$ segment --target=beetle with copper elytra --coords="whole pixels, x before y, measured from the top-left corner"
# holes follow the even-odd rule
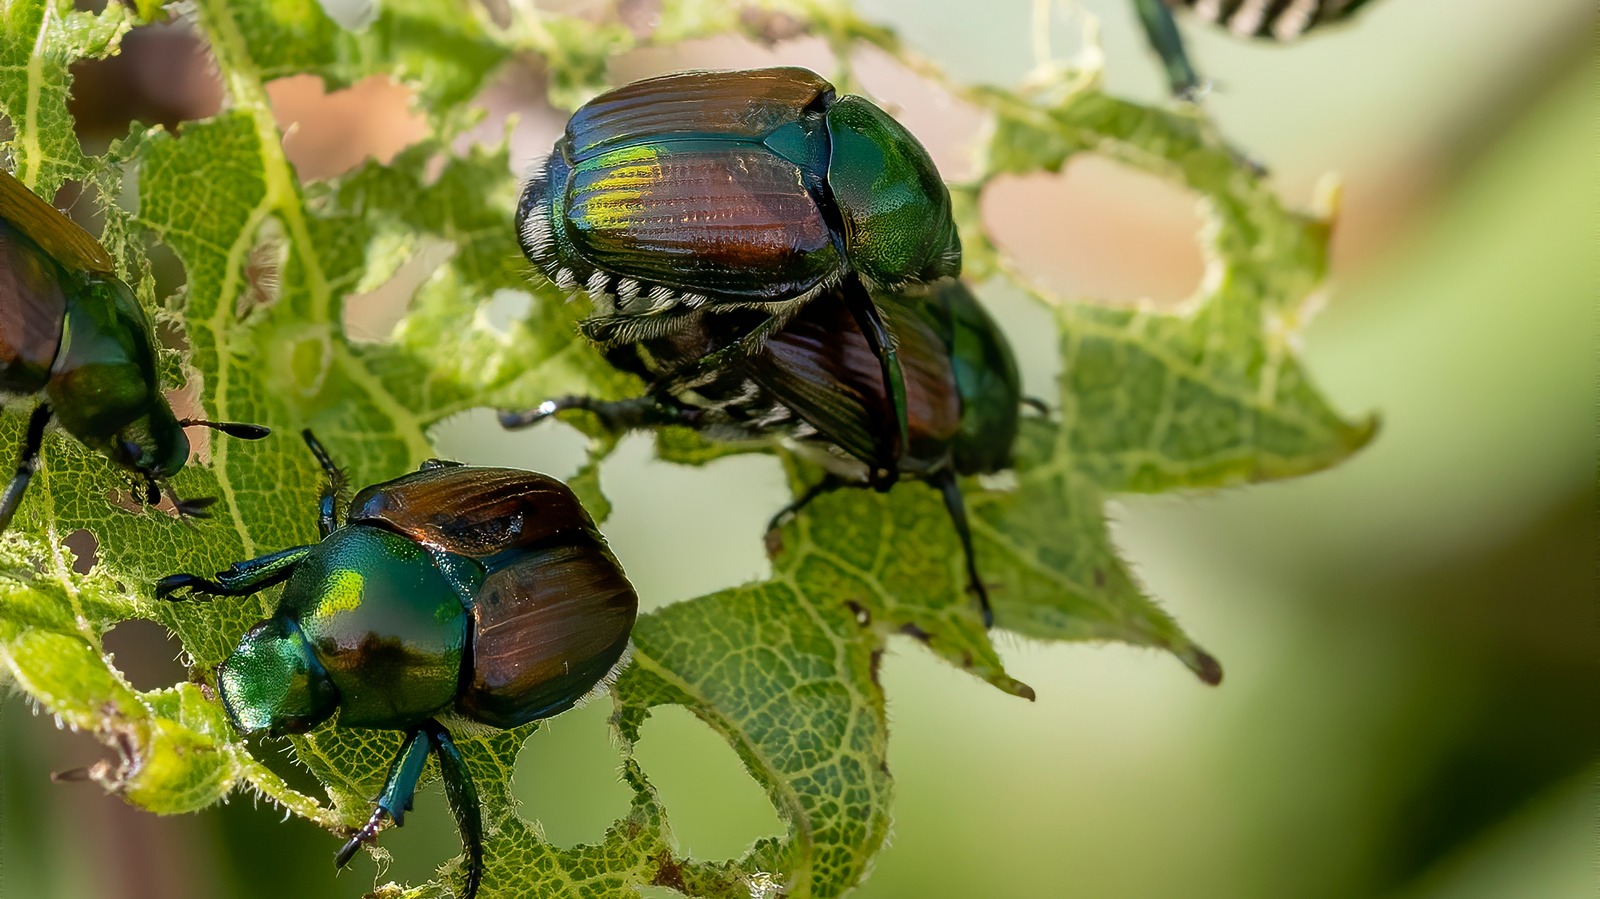
[[[261,439],[269,430],[259,425],[177,419],[160,389],[152,324],[128,286],[114,274],[114,262],[98,241],[4,170],[0,170],[0,395],[44,395],[28,421],[19,467],[0,498],[0,532],[10,524],[37,466],[45,431],[52,418],[69,434],[143,480],[143,499],[152,506],[161,500],[159,482],[176,474],[187,462],[191,446],[182,428],[203,425],[243,439]],[[180,513],[201,516],[210,498],[183,501],[169,495]]]
[[[367,822],[354,832],[335,858],[344,866],[362,845],[374,841],[386,818],[402,824],[429,754],[435,755],[466,852],[464,899],[475,894],[484,869],[484,831],[476,788],[452,736],[439,718],[450,715],[490,727],[509,728],[565,712],[607,679],[621,664],[638,608],[637,596],[607,544],[571,490],[556,479],[532,472],[430,461],[413,473],[365,488],[353,498],[341,523],[336,506],[343,476],[308,430],[304,439],[329,476],[319,506],[320,541],[237,563],[212,578],[176,573],[157,583],[156,596],[170,599],[193,595],[246,596],[285,582],[275,613],[250,629],[216,672],[225,712],[242,733],[301,734],[331,720],[334,726],[399,730],[406,734]]]
[[[525,185],[515,217],[524,254],[559,287],[586,290],[595,310],[580,328],[603,348],[696,331],[706,318],[753,311],[759,321],[718,351],[689,361],[672,376],[680,385],[756,349],[808,304],[825,294],[838,295],[868,341],[890,398],[869,476],[879,490],[893,485],[907,439],[905,388],[892,334],[870,292],[931,283],[960,273],[961,251],[947,190],[925,149],[904,127],[864,97],[837,94],[830,83],[805,68],[776,68],[729,72],[687,72],[639,81],[601,95],[575,111],[549,157]]]

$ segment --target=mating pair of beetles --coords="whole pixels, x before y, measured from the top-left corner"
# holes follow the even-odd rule
[[[1009,467],[1023,397],[1010,348],[995,324],[959,281],[960,249],[948,193],[923,146],[881,109],[801,68],[693,73],[642,81],[604,94],[577,111],[543,167],[527,182],[516,215],[516,231],[526,256],[557,285],[585,290],[595,310],[581,327],[614,364],[648,380],[646,395],[613,403],[571,396],[501,416],[506,427],[526,426],[566,409],[588,410],[615,429],[681,424],[727,439],[785,438],[816,453],[831,473],[774,517],[774,525],[825,491],[851,484],[887,490],[903,475],[938,488],[966,552],[968,582],[987,626],[993,618],[976,566],[957,476]],[[335,857],[341,866],[390,819],[400,824],[430,754],[435,755],[466,851],[464,897],[475,895],[483,875],[483,824],[473,781],[442,717],[507,728],[560,713],[592,691],[622,661],[638,599],[598,530],[565,484],[531,472],[428,462],[417,472],[361,490],[339,518],[340,473],[326,450],[306,431],[305,440],[328,475],[318,510],[320,542],[273,552],[210,576],[174,574],[156,584],[158,597],[243,596],[284,584],[275,614],[251,628],[215,674],[226,713],[242,733],[299,734],[337,717],[336,726],[394,729],[406,734],[368,820]],[[1,528],[21,501],[53,409],[65,430],[148,483],[148,497],[187,460],[187,443],[179,422],[158,390],[150,325],[97,243],[8,176],[0,180],[0,389],[47,396],[30,421],[21,465],[0,507]],[[235,436],[264,437],[257,425],[211,424]],[[206,502],[173,500],[181,511],[198,514]]]

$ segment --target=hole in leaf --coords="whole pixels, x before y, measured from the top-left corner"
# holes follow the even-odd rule
[[[176,296],[186,289],[187,276],[181,260],[169,246],[152,238],[145,242],[145,252],[155,284],[155,295],[162,306],[181,310],[182,304]],[[176,347],[179,343],[167,339],[167,332],[163,329],[162,336],[164,345]],[[158,328],[167,323],[160,322]]]
[[[524,176],[536,161],[548,156],[554,144],[563,135],[569,112],[552,108],[548,101],[548,84],[543,71],[528,65],[510,65],[472,100],[470,106],[483,111],[483,118],[465,130],[452,144],[456,152],[465,155],[473,145],[495,147],[507,140],[509,159],[513,170]]]
[[[614,704],[606,697],[595,697],[580,707],[544,722],[518,755],[512,781],[512,793],[521,803],[523,816],[539,822],[550,842],[565,849],[583,843],[600,843],[609,825],[626,814],[633,794],[620,779],[621,758],[613,743],[608,720]]]
[[[406,813],[404,827],[387,827],[379,836],[378,846],[389,854],[390,860],[383,869],[380,880],[417,884],[434,878],[437,867],[461,852],[461,846],[441,782],[436,778],[416,792],[413,809]],[[356,865],[365,865],[365,870],[373,870],[376,863],[368,853],[360,851]],[[329,846],[337,849],[338,841],[330,836]],[[431,774],[437,774],[436,762],[430,761]]]
[[[680,891],[669,887],[652,885],[639,885],[635,887],[641,899],[683,899],[687,896]]]
[[[425,117],[413,106],[414,92],[384,76],[371,76],[346,89],[327,92],[320,77],[297,75],[270,81],[266,87],[277,124],[284,132],[284,151],[304,181],[334,177],[360,165],[368,155],[385,165],[401,150],[423,139],[428,133]]]
[[[378,0],[318,0],[318,4],[329,18],[348,31],[360,31],[367,27],[376,17]]]
[[[983,133],[985,115],[925,78],[921,78],[894,59],[876,48],[863,48],[854,54],[855,72],[864,92],[907,128],[927,150],[944,180],[954,182],[969,180],[976,174],[976,138]]]
[[[85,574],[92,570],[98,559],[98,541],[92,533],[83,529],[70,533],[63,541],[66,546],[74,555],[73,569],[76,573]]]
[[[489,328],[502,335],[510,334],[514,325],[525,318],[531,312],[534,299],[532,295],[526,291],[501,288],[493,293],[489,301],[480,308],[480,312]]]
[[[822,39],[808,36],[764,45],[748,39],[731,35],[683,41],[669,46],[645,46],[611,58],[608,69],[611,83],[620,85],[639,79],[690,69],[738,69],[777,66],[803,66],[818,72],[826,72],[836,67],[835,58]]]
[[[415,294],[430,277],[455,254],[455,244],[427,237],[412,245],[411,238],[402,238],[399,245],[369,247],[369,265],[384,266],[383,256],[388,255],[392,261],[401,259],[384,282],[362,292],[346,295],[343,301],[343,323],[347,336],[356,341],[372,342],[387,339],[395,326],[406,313]]]
[[[1071,158],[1063,173],[999,177],[983,192],[982,219],[991,239],[1047,288],[1067,299],[1091,299],[1125,303],[1148,302],[1161,307],[1171,307],[1195,294],[1205,269],[1197,237],[1202,224],[1196,193],[1094,154]]]
[[[758,839],[786,832],[765,792],[748,773],[730,744],[687,709],[677,705],[652,708],[634,753],[661,796],[680,847],[690,857],[705,860],[737,857]]]
[[[1058,382],[1062,366],[1060,336],[1051,310],[1008,282],[996,279],[985,283],[977,291],[978,299],[999,325],[1011,346],[1021,375],[1024,396],[1038,398],[1054,409],[1059,403]]]
[[[605,535],[642,597],[641,612],[769,576],[770,568],[763,540],[768,521],[789,499],[777,460],[765,454],[747,454],[719,458],[698,467],[669,464],[655,458],[652,436],[637,433],[626,437],[601,467],[601,484],[614,510],[605,527]]]
[[[106,502],[134,515],[165,515],[176,518],[177,512],[169,498],[163,495],[157,504],[151,505],[146,503],[146,486],[141,482],[135,483],[129,475],[125,487],[109,489],[105,495]]]
[[[102,59],[82,59],[71,64],[72,90],[67,104],[86,152],[100,153],[110,141],[125,136],[134,121],[162,125],[172,132],[180,122],[202,119],[219,111],[223,93],[219,72],[204,42],[187,23],[181,23],[156,24],[134,29],[121,39],[120,52]]]
[[[296,761],[292,744],[289,739],[258,736],[248,740],[250,756],[282,779],[292,789],[325,804],[329,802],[326,788],[311,771]]]
[[[551,422],[519,431],[509,431],[499,426],[496,409],[478,408],[451,417],[432,429],[429,435],[442,458],[473,464],[522,468],[536,471],[564,480],[571,478],[586,460],[588,439],[575,429]]]
[[[183,648],[174,635],[159,623],[143,619],[130,619],[117,624],[103,636],[102,647],[115,666],[135,689],[145,692],[170,687],[187,679],[189,673],[178,660]]]

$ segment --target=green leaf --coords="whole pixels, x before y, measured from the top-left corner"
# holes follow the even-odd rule
[[[278,434],[257,444],[212,437],[202,457],[172,481],[180,496],[219,496],[214,518],[194,524],[137,506],[112,466],[62,433],[47,436],[43,465],[10,531],[0,538],[0,671],[44,711],[116,750],[89,775],[133,804],[160,813],[191,812],[245,789],[339,834],[363,821],[401,735],[326,727],[292,741],[294,757],[324,786],[325,797],[301,795],[259,760],[273,750],[240,740],[210,692],[210,673],[275,597],[164,604],[153,599],[151,583],[172,571],[211,572],[260,553],[313,541],[321,471],[293,435],[311,426],[358,485],[394,478],[432,455],[431,427],[472,407],[523,407],[565,392],[625,397],[641,389],[575,336],[581,308],[526,272],[510,224],[518,187],[506,149],[459,146],[460,129],[479,118],[471,100],[516,57],[542,59],[553,103],[572,107],[601,87],[608,58],[641,41],[623,22],[514,8],[508,20],[442,0],[392,0],[355,31],[331,21],[316,1],[197,0],[191,20],[210,45],[229,98],[223,113],[172,132],[137,128],[100,158],[83,155],[66,108],[72,62],[111,55],[136,19],[120,4],[89,14],[65,2],[10,4],[0,20],[0,109],[12,127],[7,149],[19,179],[47,197],[66,179],[86,181],[109,204],[130,174],[137,208],[108,207],[103,240],[146,303],[184,337],[167,372],[193,390],[208,417],[266,423]],[[654,43],[737,30],[759,37],[808,28],[841,54],[872,44],[986,112],[996,125],[979,175],[954,193],[971,275],[1012,281],[1055,312],[1063,365],[1052,417],[1027,422],[1011,476],[965,483],[980,560],[1001,629],[1048,640],[1114,640],[1166,649],[1209,683],[1222,669],[1146,595],[1110,541],[1103,505],[1115,493],[1205,489],[1297,475],[1338,463],[1372,437],[1373,423],[1348,423],[1324,403],[1295,358],[1294,342],[1324,277],[1328,222],[1287,211],[1203,119],[1108,98],[1080,77],[1019,92],[957,85],[839,3],[766,3],[759,15],[705,0],[668,0]],[[891,635],[903,634],[1006,693],[1031,698],[1032,688],[1009,677],[967,594],[960,550],[935,492],[911,483],[884,495],[849,490],[823,497],[777,535],[771,579],[668,606],[638,621],[632,660],[612,689],[631,807],[598,845],[556,849],[517,808],[508,785],[518,751],[537,725],[460,736],[484,803],[489,846],[482,897],[633,896],[646,883],[707,897],[837,897],[862,880],[888,838],[892,790],[878,661]],[[1113,308],[1049,296],[981,233],[977,204],[994,175],[1057,169],[1073,154],[1091,151],[1180,182],[1205,197],[1210,268],[1204,295],[1181,315]],[[728,862],[687,859],[672,836],[669,814],[632,752],[651,709],[681,704],[726,739],[771,799],[787,829]],[[305,72],[335,87],[383,74],[411,87],[432,134],[385,165],[371,163],[333,180],[303,185],[286,159],[264,88],[268,80]],[[130,687],[101,646],[105,631],[129,617],[156,620],[177,634],[191,660],[192,682],[145,692]],[[411,256],[442,257],[387,340],[352,342],[341,325],[346,297],[381,285]],[[657,435],[661,456],[684,464],[774,447],[716,444],[677,428]],[[179,296],[155,298],[143,247],[153,239],[177,255],[187,280]],[[573,482],[598,519],[608,512],[596,466],[616,443],[589,424],[594,455]],[[428,884],[384,886],[381,896],[443,896],[460,885],[459,859]],[[530,310],[506,330],[481,310],[516,293]],[[0,417],[0,446],[18,446],[28,405],[15,404]],[[77,530],[96,537],[97,562],[88,569],[65,546]],[[784,454],[796,486],[816,473]]]

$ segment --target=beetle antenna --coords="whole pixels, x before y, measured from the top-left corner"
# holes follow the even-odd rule
[[[322,537],[327,538],[338,526],[338,506],[343,498],[347,480],[345,473],[336,465],[327,451],[308,427],[302,431],[303,439],[326,474],[326,481],[319,502],[319,531]]]
[[[184,427],[202,426],[210,428],[233,437],[250,440],[258,440],[267,437],[270,433],[270,429],[265,426],[247,423],[233,422],[216,422],[199,419],[183,419],[178,423]]]
[[[209,508],[217,502],[217,497],[196,497],[188,499],[180,499],[169,489],[167,493],[180,517],[184,520],[210,518]]]

